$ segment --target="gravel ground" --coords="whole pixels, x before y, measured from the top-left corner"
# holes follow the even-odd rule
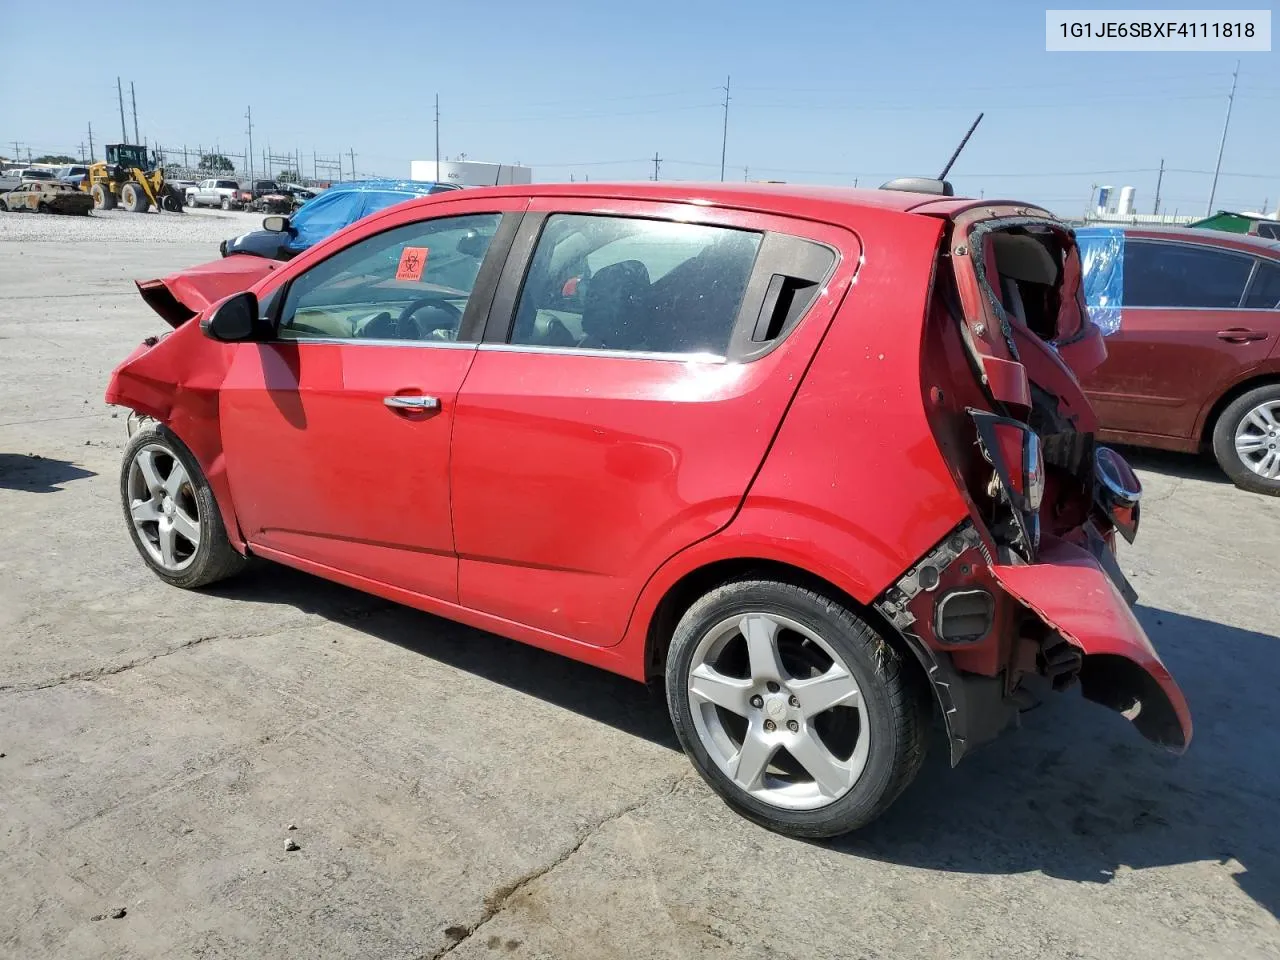
[[[662,703],[623,679],[268,563],[210,591],[178,592],[153,577],[134,553],[120,512],[118,474],[125,416],[101,402],[108,371],[144,337],[165,330],[130,284],[209,258],[209,237],[141,243],[145,230],[241,230],[236,217],[125,215],[84,220],[0,217],[0,231],[58,230],[82,241],[105,229],[127,233],[136,243],[0,242],[0,803],[0,956],[32,960],[220,958],[427,960],[431,958],[737,958],[1187,960],[1280,958],[1280,734],[1276,722],[1280,501],[1241,493],[1199,458],[1135,454],[1147,492],[1140,538],[1121,558],[1142,598],[1136,611],[1184,688],[1196,721],[1195,742],[1181,759],[1154,750],[1121,718],[1071,695],[1050,699],[1013,732],[950,770],[937,741],[920,778],[881,821],[837,843],[801,843],[765,832],[729,812],[693,774],[676,748]]]
[[[0,212],[0,241],[46,241],[78,243],[92,240],[125,243],[207,242],[213,245],[213,256],[217,255],[216,245],[221,241],[261,227],[262,215],[236,211],[202,210],[171,213],[141,215],[118,210],[105,212],[93,211],[88,217]]]

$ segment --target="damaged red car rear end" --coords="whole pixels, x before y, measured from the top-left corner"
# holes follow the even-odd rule
[[[1039,207],[960,199],[915,180],[913,190],[850,191],[722,185],[538,185],[440,194],[365,219],[287,264],[235,257],[139,287],[175,331],[143,345],[115,371],[106,398],[149,418],[127,447],[121,481],[124,514],[143,560],[168,583],[196,588],[231,573],[251,553],[664,687],[674,728],[697,772],[738,812],[771,829],[808,838],[848,832],[879,816],[919,772],[934,711],[943,719],[953,764],[1003,730],[1046,691],[1071,689],[1124,715],[1150,741],[1179,753],[1192,738],[1187,703],[1130,609],[1136,598],[1115,560],[1116,539],[1138,535],[1142,486],[1120,454],[1095,442],[1096,419],[1077,381],[1106,357],[1083,302],[1079,255],[1070,229]]]
[[[1009,719],[1030,678],[1043,678],[1060,691],[1078,682],[1085,697],[1125,714],[1146,738],[1177,753],[1186,749],[1192,734],[1186,701],[1129,607],[1137,599],[1115,560],[1116,535],[1133,542],[1140,517],[1141,484],[1119,453],[1094,442],[1097,423],[1076,379],[1105,360],[1104,344],[1083,303],[1079,255],[1069,229],[1040,208],[947,199],[920,206],[916,212],[948,218],[926,326],[936,349],[925,351],[922,367],[927,416],[968,509],[968,520],[878,600],[877,607],[902,630],[923,639],[916,651],[946,651],[949,662],[928,665],[946,714],[958,718],[951,728],[953,761]],[[966,702],[946,707],[956,690]]]

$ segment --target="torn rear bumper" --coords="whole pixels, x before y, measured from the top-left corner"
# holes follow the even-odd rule
[[[1062,540],[1045,540],[1035,565],[993,566],[994,573],[1006,590],[1085,654],[1079,680],[1085,697],[1124,714],[1146,738],[1178,754],[1185,750],[1192,737],[1192,720],[1184,697],[1125,600],[1118,585],[1090,551]]]

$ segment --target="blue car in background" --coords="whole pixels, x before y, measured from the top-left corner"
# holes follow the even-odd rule
[[[308,201],[291,216],[271,216],[264,219],[264,228],[220,243],[221,256],[248,255],[283,261],[287,261],[334,233],[364,217],[390,206],[418,197],[462,188],[454,184],[417,181],[367,180],[338,183]]]

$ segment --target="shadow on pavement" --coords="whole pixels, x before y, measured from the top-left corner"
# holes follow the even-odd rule
[[[1187,754],[1176,758],[1143,741],[1123,718],[1073,695],[1052,699],[1025,716],[1022,727],[949,769],[942,750],[934,750],[920,777],[885,816],[857,834],[835,841],[831,846],[855,855],[931,869],[976,874],[1039,872],[1066,880],[1107,883],[1121,867],[1136,869],[1202,861],[1237,862],[1235,881],[1261,906],[1280,918],[1280,726],[1276,725],[1275,666],[1280,650],[1278,637],[1140,606],[1138,615],[1187,695],[1196,728]]]
[[[1210,455],[1182,453],[1148,448],[1116,446],[1133,468],[1176,478],[1192,479],[1229,485],[1231,481]]]
[[[58,485],[74,480],[95,476],[95,473],[65,461],[34,455],[0,453],[0,488],[42,493],[56,492],[62,488]]]
[[[679,745],[671,728],[664,699],[636,682],[573,660],[391,602],[281,566],[262,564],[235,580],[210,588],[209,592],[234,599],[291,604],[304,612],[319,614],[421,655],[548,702],[643,739],[677,750]]]
[[[1192,710],[1196,734],[1186,755],[1176,758],[1145,742],[1122,717],[1071,694],[1052,698],[1024,717],[1023,725],[950,769],[943,744],[935,741],[922,775],[882,818],[858,833],[826,844],[851,855],[951,872],[993,874],[1037,871],[1071,881],[1107,883],[1121,867],[1136,869],[1202,861],[1236,861],[1238,886],[1274,915],[1280,917],[1280,728],[1276,721],[1274,665],[1280,658],[1280,638],[1140,605],[1137,614],[1183,688]],[[575,661],[425,614],[274,565],[268,575],[251,573],[214,591],[230,598],[285,603],[331,618],[429,658],[542,699],[651,742],[678,749],[661,696],[651,696],[644,686]]]

